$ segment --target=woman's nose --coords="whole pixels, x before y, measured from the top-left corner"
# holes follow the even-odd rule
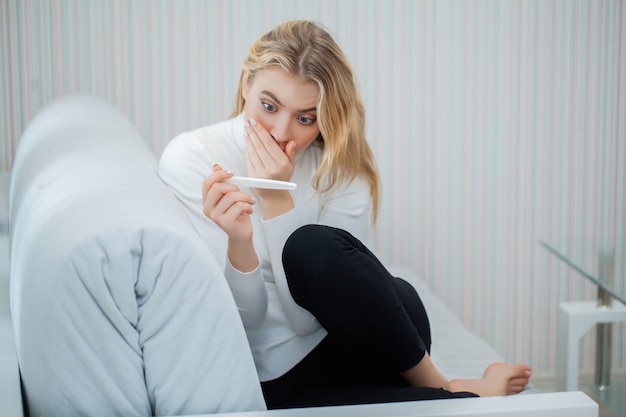
[[[277,120],[274,124],[270,133],[274,138],[278,142],[287,142],[291,140],[290,124],[290,120],[280,119],[282,120]]]

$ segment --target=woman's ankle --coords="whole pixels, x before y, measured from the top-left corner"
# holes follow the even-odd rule
[[[435,366],[432,362],[427,352],[418,364],[406,371],[401,373],[401,374],[411,386],[420,387],[442,388],[449,391],[449,383],[447,379]]]

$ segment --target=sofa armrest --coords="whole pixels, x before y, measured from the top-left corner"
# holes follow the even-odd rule
[[[11,177],[9,218],[11,315],[22,388],[28,414],[64,417],[82,415],[150,415],[185,414],[266,409],[243,325],[220,266],[196,231],[186,210],[157,175],[157,160],[129,120],[115,106],[95,97],[67,96],[51,103],[32,120],[20,140]]]
[[[369,417],[470,417],[500,416],[505,417],[526,417],[530,415],[534,417],[597,417],[599,412],[597,403],[581,391],[565,392],[499,397],[471,398],[378,404],[347,406],[303,408],[299,409],[276,410],[256,412],[219,414],[226,417],[350,417],[354,416]]]

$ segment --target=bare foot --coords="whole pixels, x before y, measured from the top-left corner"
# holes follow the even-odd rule
[[[522,364],[493,363],[486,368],[482,379],[471,380],[467,379],[459,379],[450,381],[449,386],[452,392],[466,391],[474,393],[480,396],[497,396],[512,395],[521,392],[528,383],[532,372],[531,368]]]

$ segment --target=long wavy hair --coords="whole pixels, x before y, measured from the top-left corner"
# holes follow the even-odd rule
[[[245,79],[244,75],[247,70],[247,81],[250,85],[259,73],[269,68],[281,68],[290,74],[303,80],[315,82],[320,90],[317,105],[317,121],[321,134],[314,143],[323,148],[323,159],[312,180],[312,185],[317,192],[327,192],[359,176],[366,180],[369,185],[372,202],[372,222],[378,215],[380,187],[379,173],[365,134],[365,111],[353,71],[346,57],[327,30],[313,21],[296,20],[283,23],[263,35],[253,44],[247,57],[244,61],[236,98],[236,105],[231,117],[235,117],[243,111],[245,103],[242,92]]]

